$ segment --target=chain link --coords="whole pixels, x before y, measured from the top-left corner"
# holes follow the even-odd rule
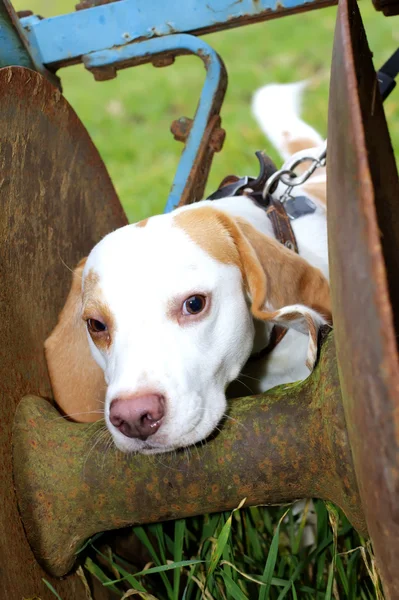
[[[280,180],[287,188],[280,199],[283,203],[288,198],[292,189],[297,186],[304,184],[313,174],[317,168],[326,166],[327,146],[326,141],[321,148],[316,152],[312,152],[312,149],[301,151],[293,155],[289,160],[285,162],[282,168],[271,175],[265,184],[262,195],[264,199],[270,193],[274,192]],[[304,162],[311,162],[310,166],[300,175],[296,174],[295,169]]]

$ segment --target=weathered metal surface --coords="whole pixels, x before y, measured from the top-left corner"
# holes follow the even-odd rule
[[[374,7],[379,11],[382,11],[385,16],[393,16],[399,14],[399,4],[398,0],[373,0]]]
[[[45,400],[29,396],[20,403],[16,414],[13,436],[15,481],[21,514],[30,543],[43,567],[55,575],[63,575],[73,566],[76,551],[88,537],[98,532],[134,524],[161,521],[234,508],[243,498],[247,498],[247,505],[288,502],[298,498],[311,497],[328,498],[341,507],[355,527],[366,532],[356,484],[344,421],[332,333],[323,346],[319,364],[310,378],[301,384],[285,385],[261,396],[232,401],[229,418],[219,434],[204,445],[192,449],[187,457],[185,452],[162,455],[162,460],[157,457],[137,455],[126,456],[115,449],[108,450],[108,440],[97,436],[103,426],[71,423],[59,418],[57,411]]]
[[[11,436],[15,408],[24,394],[32,392],[50,398],[51,391],[42,344],[55,324],[68,292],[71,269],[101,237],[111,230],[127,222],[101,159],[82,124],[59,92],[40,75],[27,69],[13,67],[0,70],[0,118],[1,140],[0,167],[0,339],[0,561],[0,598],[17,599],[38,597],[42,600],[53,600],[54,596],[41,580],[45,575],[36,562],[27,542],[18,511],[13,482]],[[64,600],[83,600],[86,596],[81,580],[74,576],[64,581],[50,580]],[[104,592],[98,590],[96,598],[105,598]]]
[[[368,527],[382,576],[386,596],[392,600],[399,598],[398,558],[399,554],[399,367],[397,347],[399,316],[399,187],[396,167],[370,53],[358,9],[355,0],[342,0],[339,6],[334,45],[330,94],[328,148],[328,217],[333,309],[338,359],[346,418],[359,487]]]
[[[220,147],[217,130],[221,128],[219,114],[227,86],[227,75],[224,64],[218,54],[207,44],[196,37],[184,34],[179,34],[149,40],[136,44],[132,44],[123,47],[91,53],[83,57],[84,64],[89,70],[93,70],[100,75],[103,69],[119,69],[129,66],[151,62],[159,57],[177,56],[183,54],[194,54],[202,60],[206,69],[206,77],[194,119],[188,134],[186,144],[181,157],[166,205],[166,212],[173,210],[177,206],[188,204],[202,198],[215,148]]]
[[[40,20],[30,17],[22,20],[31,46],[35,46],[44,64],[51,68],[56,68],[79,62],[82,56],[88,53],[121,46],[136,41],[178,33],[187,33],[198,35],[227,29],[335,4],[335,0],[246,0],[209,0],[205,3],[201,0],[176,0],[169,2],[162,0],[120,0],[73,13]]]
[[[119,0],[82,0],[81,2],[76,5],[75,4],[75,9],[78,10],[82,10],[93,7],[111,3],[114,2],[121,1]]]

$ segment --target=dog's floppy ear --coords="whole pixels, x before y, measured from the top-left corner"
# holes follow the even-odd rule
[[[292,328],[309,335],[309,343],[307,361],[308,368],[313,369],[317,356],[317,341],[319,326],[332,322],[330,292],[328,282],[319,269],[312,266],[304,259],[275,240],[264,235],[257,230],[247,221],[237,218],[235,222],[238,230],[232,233],[239,253],[245,282],[252,302],[251,310],[255,318],[270,321],[288,328]]]
[[[81,316],[82,308],[82,275],[86,259],[82,259],[73,273],[71,288],[64,307],[59,317],[57,325],[45,343],[45,349],[46,359],[55,400],[62,411],[76,421],[83,422],[92,422],[102,418],[106,385],[104,379],[103,372],[91,356],[86,330],[86,326]]]
[[[245,286],[251,302],[251,310],[254,317],[261,320],[267,320],[309,335],[307,366],[312,370],[317,357],[317,341],[319,326],[331,321],[331,310],[329,284],[321,272],[301,257],[278,242],[259,232],[247,221],[238,217],[234,217],[212,206],[204,205],[190,211],[182,211],[175,216],[175,223],[187,233],[191,239],[211,256],[220,262],[234,264],[240,268]]]

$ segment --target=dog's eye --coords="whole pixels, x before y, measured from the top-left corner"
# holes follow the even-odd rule
[[[182,311],[184,315],[195,315],[199,313],[204,309],[206,304],[206,300],[205,296],[199,295],[193,295],[185,300],[183,304]]]
[[[94,319],[88,319],[87,322],[87,327],[89,331],[90,332],[96,334],[101,333],[107,331],[107,327],[105,324],[98,320]]]

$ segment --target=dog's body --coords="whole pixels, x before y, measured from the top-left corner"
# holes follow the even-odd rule
[[[264,391],[278,384],[304,379],[315,362],[318,326],[331,318],[328,279],[327,240],[325,210],[321,202],[314,213],[292,222],[300,257],[276,241],[271,223],[265,211],[246,196],[197,203],[134,225],[129,225],[106,236],[76,269],[72,288],[58,325],[46,343],[46,351],[55,397],[66,413],[88,412],[95,416],[105,398],[105,420],[117,446],[122,450],[149,453],[163,452],[189,445],[206,438],[217,426],[226,412],[226,389],[241,373],[250,356],[268,344],[272,328],[276,324],[289,328],[288,333],[265,359],[248,363],[246,384],[252,392]]]

